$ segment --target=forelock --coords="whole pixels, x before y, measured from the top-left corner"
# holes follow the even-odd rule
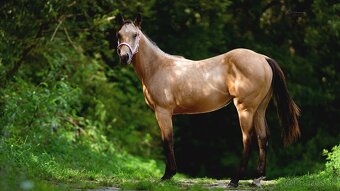
[[[135,23],[131,20],[124,20],[124,24],[132,24]]]
[[[120,26],[121,27],[117,30],[119,31],[123,26],[127,24],[131,24],[136,27],[134,24],[135,23],[131,20],[124,20],[124,24]]]

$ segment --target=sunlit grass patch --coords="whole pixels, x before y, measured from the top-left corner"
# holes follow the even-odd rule
[[[289,177],[281,178],[277,180],[277,183],[273,188],[274,191],[282,191],[286,190],[299,191],[307,191],[311,190],[326,191],[331,191],[340,190],[340,178],[339,176],[335,176],[324,172],[314,174],[306,175],[298,177]]]
[[[121,185],[128,180],[132,179],[136,181],[146,179],[154,179],[161,176],[161,171],[160,167],[164,168],[154,160],[149,160],[136,157],[123,152],[118,152],[113,149],[108,149],[104,151],[94,149],[88,145],[93,143],[84,142],[86,143],[65,144],[50,150],[45,150],[47,147],[34,146],[27,144],[18,144],[14,145],[4,142],[0,152],[4,154],[0,156],[1,164],[1,172],[0,176],[3,181],[0,182],[4,185],[11,185],[11,180],[19,182],[20,180],[16,180],[16,172],[20,172],[24,176],[23,180],[32,180],[33,183],[39,180],[43,180],[48,182],[52,185],[56,185],[65,184],[69,187],[76,188],[92,188],[104,186]]]

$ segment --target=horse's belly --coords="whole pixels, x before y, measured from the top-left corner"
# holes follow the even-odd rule
[[[231,101],[232,97],[228,94],[220,94],[222,95],[215,94],[217,95],[204,96],[200,96],[194,95],[191,97],[180,101],[176,100],[176,107],[174,110],[174,114],[187,114],[204,113],[214,111],[219,109],[225,106]]]

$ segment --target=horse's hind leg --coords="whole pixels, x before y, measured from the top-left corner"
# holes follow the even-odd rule
[[[253,182],[254,185],[259,186],[261,185],[260,182],[265,176],[266,158],[267,151],[268,147],[268,142],[269,130],[267,126],[266,117],[265,119],[266,109],[270,100],[271,94],[272,93],[268,93],[268,94],[261,103],[255,114],[254,119],[254,124],[257,137],[258,144],[259,150],[259,160],[257,170],[257,174]]]
[[[253,121],[255,110],[251,108],[245,108],[244,105],[238,104],[237,100],[234,99],[234,103],[237,109],[239,117],[240,126],[242,131],[243,143],[244,148],[243,149],[242,157],[238,173],[235,177],[231,179],[230,183],[227,185],[230,187],[237,187],[238,185],[239,180],[243,178],[245,175],[248,162],[251,149],[251,145],[253,136]]]

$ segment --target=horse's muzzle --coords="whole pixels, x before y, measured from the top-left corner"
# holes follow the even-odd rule
[[[121,63],[125,64],[129,64],[131,61],[130,55],[128,54],[124,54],[120,55],[120,57]]]

